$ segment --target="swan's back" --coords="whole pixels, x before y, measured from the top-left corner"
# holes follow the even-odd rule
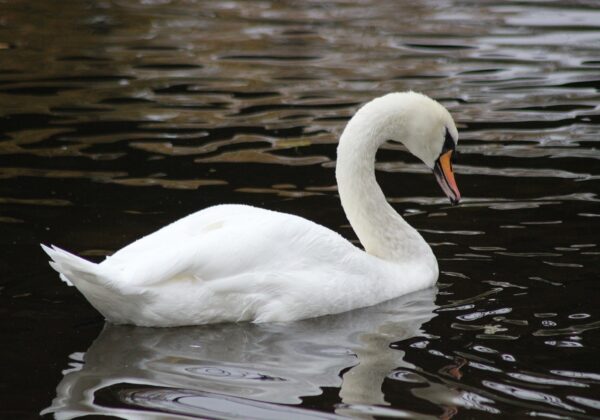
[[[132,285],[148,285],[171,280],[158,266],[164,261],[164,266],[179,276],[187,274],[195,275],[197,280],[209,281],[238,274],[242,271],[278,269],[288,271],[302,269],[353,253],[356,249],[340,235],[320,225],[298,216],[242,205],[219,205],[202,210],[181,219],[123,248],[99,265],[112,268],[118,267],[124,275],[123,281]]]

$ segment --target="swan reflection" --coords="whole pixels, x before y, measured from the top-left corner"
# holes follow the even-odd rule
[[[131,418],[165,418],[173,415],[188,416],[263,418],[335,418],[339,416],[279,404],[300,404],[303,397],[322,394],[322,386],[339,388],[338,414],[346,414],[366,405],[387,405],[381,390],[384,379],[396,368],[413,368],[411,364],[403,361],[404,352],[388,347],[391,342],[408,339],[420,334],[422,325],[434,316],[436,289],[428,289],[371,307],[340,314],[290,323],[255,324],[243,323],[162,329],[107,325],[82,358],[83,364],[72,364],[57,388],[57,395],[52,404],[41,414],[54,413],[56,418],[67,419],[90,414],[100,414]]]

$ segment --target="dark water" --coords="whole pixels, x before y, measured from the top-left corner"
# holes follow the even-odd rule
[[[466,418],[539,416],[549,418],[592,418],[600,416],[600,319],[598,285],[600,278],[600,112],[600,9],[597,1],[227,1],[114,0],[44,2],[0,0],[0,418],[35,418],[41,410],[62,419],[98,413],[124,418],[336,418],[340,416]],[[465,200],[459,207],[450,207],[429,172],[399,147],[390,146],[379,153],[378,179],[391,202],[431,243],[443,270],[437,288],[351,313],[281,325],[221,325],[167,330],[104,326],[101,316],[74,290],[58,280],[37,243],[52,243],[96,259],[181,216],[213,204],[231,202],[249,203],[305,216],[353,238],[336,196],[333,171],[337,136],[358,105],[385,92],[409,89],[425,92],[449,108],[458,123],[461,137],[457,179]]]

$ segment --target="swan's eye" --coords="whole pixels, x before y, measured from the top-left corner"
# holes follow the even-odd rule
[[[451,150],[454,151],[456,147],[456,143],[455,143],[453,138],[448,129],[446,128],[445,132],[445,136],[444,143],[442,149],[442,154],[446,152]]]

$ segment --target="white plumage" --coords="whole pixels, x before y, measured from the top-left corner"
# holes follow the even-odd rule
[[[375,180],[374,163],[376,149],[387,140],[399,141],[432,168],[443,152],[444,136],[449,132],[456,143],[457,131],[449,113],[438,103],[420,94],[409,92],[391,94],[375,99],[360,109],[348,124],[340,140],[336,173],[342,205],[366,252],[356,247],[337,233],[301,217],[243,205],[218,205],[189,215],[125,247],[97,265],[58,248],[41,245],[51,258],[51,265],[65,281],[76,286],[97,310],[113,323],[146,326],[174,326],[236,321],[288,321],[341,312],[370,305],[434,285],[438,276],[437,262],[430,248],[419,234],[402,219],[387,202]]]

